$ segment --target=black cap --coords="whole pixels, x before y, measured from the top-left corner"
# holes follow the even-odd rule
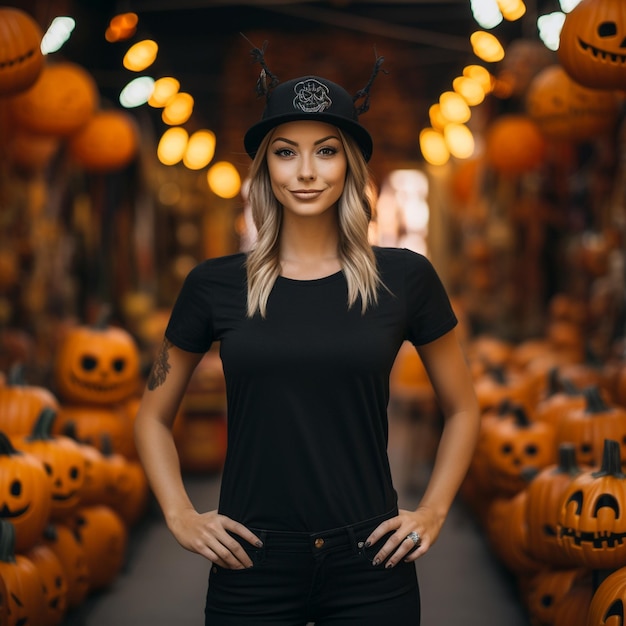
[[[254,158],[263,139],[270,130],[284,123],[301,120],[312,120],[324,122],[335,126],[349,134],[356,140],[366,161],[370,159],[373,148],[372,138],[367,130],[360,124],[352,96],[343,88],[337,84],[326,79],[315,76],[305,76],[278,84],[270,93],[261,120],[248,129],[244,138],[244,145],[247,153]]]

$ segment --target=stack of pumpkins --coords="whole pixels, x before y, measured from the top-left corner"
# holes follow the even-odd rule
[[[486,335],[472,339],[467,348],[482,414],[480,439],[461,494],[483,526],[494,553],[514,576],[534,626],[597,626],[611,623],[610,616],[621,616],[615,623],[623,623],[626,592],[626,380],[626,362],[622,354],[601,364],[590,364],[585,361],[584,330],[571,305],[569,319],[560,318],[564,310],[562,299],[553,301],[546,337],[513,344]]]
[[[67,612],[81,604],[91,592],[109,587],[119,574],[125,562],[129,531],[143,515],[149,494],[146,478],[135,454],[132,436],[132,424],[140,386],[138,350],[131,336],[120,328],[77,326],[69,330],[61,341],[54,369],[58,390],[24,384],[13,370],[0,390],[0,623],[51,626],[61,624]]]

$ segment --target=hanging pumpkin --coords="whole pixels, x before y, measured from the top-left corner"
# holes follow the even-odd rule
[[[68,330],[61,341],[57,351],[54,366],[54,377],[59,396],[68,403],[83,403],[95,405],[108,405],[126,400],[137,392],[140,382],[140,363],[138,347],[132,335],[120,327],[109,325],[104,321],[100,321],[94,326],[80,325]]]
[[[66,524],[48,524],[44,533],[44,544],[51,549],[60,561],[67,579],[67,604],[69,610],[83,603],[89,592],[89,572],[85,550],[76,537],[74,533]]]
[[[16,448],[37,457],[42,462],[50,480],[52,491],[52,504],[50,516],[52,520],[63,519],[75,511],[80,504],[80,492],[84,480],[85,470],[85,459],[78,444],[68,437],[53,434],[53,425],[56,414],[54,410],[46,408],[42,412],[30,435],[14,439]]]
[[[127,541],[127,530],[119,516],[109,507],[101,505],[81,508],[71,519],[70,525],[85,553],[89,575],[89,591],[100,590],[110,586],[120,572],[125,560]]]
[[[585,401],[584,407],[575,407],[563,413],[556,428],[557,443],[572,442],[576,448],[576,457],[579,463],[591,466],[600,464],[606,439],[612,439],[621,443],[621,454],[626,460],[626,410],[616,405],[609,405],[604,399],[598,387],[592,386],[583,390]]]
[[[97,87],[93,78],[84,68],[72,62],[58,62],[44,67],[35,83],[27,90],[11,98],[10,103],[10,111],[14,122],[19,129],[35,133],[57,136],[67,136],[77,131],[89,120],[96,110],[98,95]]]
[[[563,549],[570,558],[582,566],[593,569],[612,569],[622,567],[626,561],[626,515],[624,509],[626,501],[626,476],[621,472],[620,443],[607,439],[604,444],[604,451],[601,468],[597,471],[586,471],[574,478],[564,493],[559,512],[559,540]]]
[[[4,433],[0,431],[0,518],[12,522],[16,536],[16,549],[21,552],[29,549],[40,539],[52,509],[52,490],[48,476],[40,459],[31,454],[18,452]]]
[[[64,621],[67,610],[67,602],[68,586],[66,573],[60,560],[50,547],[40,543],[29,550],[25,556],[35,565],[42,579],[46,609],[46,616],[42,626],[60,626]]]
[[[623,89],[626,82],[626,4],[621,0],[583,0],[567,14],[560,35],[560,43],[558,51],[558,58],[565,71],[576,81],[582,85],[596,89]]]
[[[0,576],[7,590],[8,606],[8,624],[16,626],[23,624],[45,624],[46,609],[41,577],[36,567],[27,557],[15,552],[15,533],[13,525],[8,520],[0,520]]]
[[[610,574],[600,583],[593,596],[589,609],[587,620],[587,626],[607,626],[610,624],[616,624],[622,626],[626,623],[626,567],[623,567]],[[612,617],[618,618],[615,620],[611,620]]]
[[[490,479],[498,494],[512,496],[527,487],[529,471],[538,471],[556,462],[556,448],[554,427],[546,423],[530,421],[525,410],[519,405],[515,405],[511,408],[509,417],[501,420],[486,431],[481,449],[485,456]]]
[[[545,137],[555,140],[564,140],[578,142],[592,140],[614,130],[619,114],[619,100],[614,92],[588,88],[574,81],[560,65],[552,65],[539,73],[534,79],[529,89],[526,100],[526,109],[529,116],[537,125]]]
[[[12,95],[23,91],[32,86],[39,76],[44,66],[44,57],[40,48],[43,33],[36,21],[29,14],[19,9],[5,6],[0,8],[0,96]]]
[[[526,520],[528,529],[528,550],[531,556],[545,564],[554,567],[573,567],[579,564],[573,560],[563,551],[558,538],[558,524],[561,500],[566,489],[574,477],[580,474],[582,470],[576,463],[574,447],[570,444],[560,444],[559,449],[559,460],[558,464],[546,467],[535,476],[529,484],[527,488]]]
[[[531,171],[537,168],[543,163],[546,153],[546,139],[534,121],[524,114],[504,114],[495,119],[487,129],[485,140],[485,154],[487,162],[497,172],[506,177],[514,177]]]
[[[136,156],[139,143],[138,130],[134,120],[128,113],[116,110],[97,111],[85,125],[68,139],[69,152],[75,161],[87,171],[96,172],[106,172],[118,170],[128,165]]]

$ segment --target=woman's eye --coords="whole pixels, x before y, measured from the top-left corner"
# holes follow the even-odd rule
[[[293,155],[294,154],[292,150],[288,148],[280,148],[276,150],[275,150],[274,154],[280,157],[288,157]]]
[[[319,152],[324,156],[330,156],[335,154],[338,152],[336,148],[330,147],[322,147]]]

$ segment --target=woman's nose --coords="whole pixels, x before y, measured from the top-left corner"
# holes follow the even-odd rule
[[[315,178],[315,172],[312,160],[306,157],[302,157],[300,161],[300,165],[298,173],[298,178],[302,180],[311,180]]]

